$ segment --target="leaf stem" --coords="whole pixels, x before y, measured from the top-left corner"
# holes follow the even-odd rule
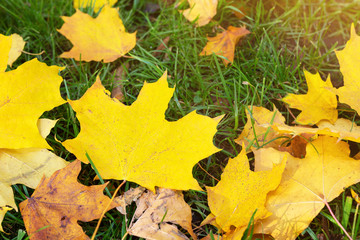
[[[336,217],[327,201],[324,199],[323,198],[323,203],[325,204],[334,220],[335,220],[337,224],[343,231],[348,238],[349,240],[353,240],[353,239],[347,232],[345,228],[344,228]]]
[[[117,188],[114,193],[112,197],[104,210],[98,222],[95,230],[91,238],[91,240],[94,240],[101,223],[102,220],[105,214],[108,210],[108,209],[113,201],[116,195],[119,190],[126,182],[126,180],[124,180]]]

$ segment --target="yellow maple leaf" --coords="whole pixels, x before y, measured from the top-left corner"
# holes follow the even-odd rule
[[[168,87],[166,72],[156,83],[145,83],[137,99],[130,107],[123,104],[116,99],[111,99],[98,78],[95,83],[84,95],[80,100],[73,101],[69,100],[70,104],[75,111],[80,122],[81,130],[76,138],[63,142],[63,146],[73,153],[83,162],[89,163],[85,153],[88,153],[102,177],[108,179],[122,179],[135,182],[153,191],[155,190],[155,186],[180,190],[196,189],[201,190],[197,182],[192,175],[192,169],[194,164],[220,150],[213,145],[213,137],[216,132],[216,126],[221,119],[199,115],[194,111],[175,122],[169,122],[163,117],[175,89]]]
[[[136,32],[132,33],[127,33],[122,21],[119,16],[117,9],[106,5],[97,17],[93,18],[89,15],[81,12],[80,10],[76,10],[76,13],[70,17],[62,17],[65,23],[63,25],[58,31],[71,41],[74,46],[69,52],[64,52],[59,56],[63,58],[73,58],[77,60],[88,61],[97,61],[112,62],[124,55],[136,46]]]
[[[313,125],[317,123],[321,120],[329,120],[332,124],[336,121],[338,116],[337,105],[337,100],[336,95],[332,92],[328,90],[333,88],[330,77],[324,82],[318,73],[312,75],[310,72],[304,71],[306,82],[307,82],[308,90],[307,94],[298,95],[294,94],[289,94],[284,98],[282,100],[290,105],[291,109],[292,108],[300,109],[302,112],[297,116],[296,121],[298,124],[307,125]]]
[[[39,62],[36,58],[21,65],[15,70],[4,72],[0,72],[0,122],[7,123],[0,126],[0,148],[7,148],[14,149],[34,147],[41,148],[51,148],[41,135],[37,126],[38,119],[42,115],[44,111],[48,111],[57,106],[66,102],[61,97],[59,90],[60,85],[62,81],[62,77],[57,73],[64,68],[56,66],[48,66],[44,63]],[[23,47],[23,39],[19,36],[14,34],[8,37],[0,36],[0,41],[1,57],[7,57],[3,63],[0,63],[0,69],[6,70],[6,64],[10,64],[17,58]]]
[[[9,36],[5,36],[1,34],[0,35],[0,72],[4,72],[6,69],[7,65],[11,66],[14,61],[21,55],[21,51],[23,50],[25,43],[22,37],[17,34],[13,34]]]
[[[212,18],[216,15],[218,0],[188,0],[188,2],[190,6],[190,8],[182,11],[180,11],[184,16],[187,20],[191,21],[191,22],[196,20],[197,18],[196,25],[199,26],[203,26],[209,23]]]
[[[44,111],[48,111],[66,102],[60,96],[59,88],[63,78],[57,74],[63,68],[56,66],[48,66],[44,63],[39,62],[36,58],[19,66],[16,70],[0,73],[0,107],[0,122],[7,122],[0,126],[0,148],[26,148],[30,147],[51,148],[40,134],[37,125],[38,118],[42,115]]]
[[[241,229],[242,227],[246,227],[255,211],[254,222],[260,219],[271,215],[265,207],[265,202],[267,194],[271,191],[275,190],[279,184],[283,173],[286,161],[274,166],[272,170],[266,171],[253,172],[249,168],[249,163],[244,147],[240,154],[235,159],[230,159],[221,177],[221,179],[215,187],[206,187],[208,192],[208,202],[211,212],[215,217],[216,224],[221,227],[222,231],[229,232],[234,227]]]
[[[237,144],[242,145],[244,144],[247,149],[252,148],[269,147],[273,147],[278,148],[285,139],[283,138],[279,138],[280,134],[272,129],[271,126],[275,125],[284,124],[285,119],[278,110],[274,106],[274,110],[272,111],[262,107],[252,106],[248,106],[248,109],[246,110],[247,122],[245,125],[243,130],[240,135],[235,141]]]
[[[101,10],[99,9],[105,5],[113,6],[117,1],[118,0],[74,0],[73,5],[73,7],[77,9],[80,8],[84,8],[89,7],[93,8],[94,12]]]
[[[306,147],[306,157],[302,159],[295,158],[284,152],[280,153],[276,150],[271,148],[266,148],[258,150],[263,157],[255,158],[256,165],[255,166],[256,171],[269,169],[272,165],[277,163],[287,156],[287,161],[283,177],[279,186],[275,191],[269,193],[266,203],[266,208],[273,214],[258,223],[255,228],[255,233],[265,233],[270,234],[276,239],[286,239],[291,240],[296,238],[310,223],[317,215],[325,205],[325,201],[330,202],[340,194],[347,187],[360,181],[360,162],[349,157],[350,152],[348,144],[328,136],[321,136]]]
[[[344,86],[333,90],[339,97],[339,101],[348,104],[352,108],[357,111],[358,115],[360,112],[360,94],[359,96],[360,88],[360,70],[359,66],[360,62],[360,37],[355,33],[354,23],[351,26],[351,38],[346,44],[344,49],[340,51],[335,51],[337,57],[340,65],[340,70],[343,76]]]
[[[233,62],[234,58],[234,54],[236,45],[242,37],[243,37],[250,33],[245,27],[238,28],[231,26],[229,26],[227,30],[222,32],[218,34],[214,37],[207,37],[208,41],[206,45],[200,54],[201,55],[210,55],[213,53],[217,55],[225,57],[225,59],[223,59],[224,64],[226,65]]]

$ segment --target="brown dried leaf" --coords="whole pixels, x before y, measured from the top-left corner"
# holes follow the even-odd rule
[[[184,200],[181,191],[176,191],[169,189],[159,188],[156,195],[149,191],[143,194],[137,202],[138,209],[146,209],[136,222],[131,227],[128,231],[129,234],[148,239],[189,239],[173,224],[176,224],[187,230],[193,239],[198,239],[192,230],[191,223],[192,218],[191,214],[191,210]]]
[[[298,158],[302,158],[305,157],[306,153],[306,145],[310,142],[312,137],[316,135],[312,134],[304,133],[305,134],[298,135],[292,138],[292,139],[289,146],[285,147],[279,147],[278,150],[280,151],[284,151],[288,152],[293,156]]]
[[[157,57],[161,54],[162,50],[163,50],[167,48],[166,44],[167,45],[170,39],[169,35],[168,37],[164,38],[157,48],[156,47],[156,51],[151,54],[155,57]]]
[[[138,198],[144,193],[145,189],[146,188],[140,187],[135,188],[131,188],[127,191],[121,196],[113,200],[120,204],[121,205],[115,208],[122,214],[125,215],[126,213],[126,206],[130,205],[133,201],[137,201]]]
[[[114,86],[116,86],[112,89],[111,96],[113,98],[115,98],[119,100],[120,101],[124,101],[123,84],[122,82],[125,78],[126,80],[126,71],[129,66],[129,65],[128,61],[127,63],[123,64],[116,69],[115,71],[114,82]]]

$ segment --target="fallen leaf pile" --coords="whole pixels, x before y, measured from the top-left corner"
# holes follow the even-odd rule
[[[51,148],[44,139],[49,133],[51,128],[55,125],[55,121],[39,119],[43,112],[51,109],[65,102],[60,96],[59,87],[62,79],[58,74],[62,68],[55,66],[49,66],[34,59],[19,66],[17,69],[6,71],[7,65],[11,65],[21,53],[25,43],[19,35],[14,34],[10,36],[0,35],[0,45],[1,53],[0,74],[1,84],[0,97],[1,101],[0,116],[0,121],[7,124],[1,124],[0,145],[0,225],[6,213],[13,208],[17,210],[11,185],[16,184],[23,184],[34,189],[38,185],[43,175],[50,176],[53,172],[66,166],[66,161],[44,148]],[[0,231],[4,230],[0,226]],[[41,89],[37,86],[42,85]]]
[[[213,118],[199,114],[194,111],[175,121],[165,120],[165,113],[176,89],[168,86],[167,71],[156,82],[150,83],[145,82],[136,100],[130,106],[120,102],[126,97],[122,93],[113,98],[102,84],[99,77],[80,99],[66,101],[61,97],[59,89],[63,80],[59,73],[64,67],[50,66],[33,59],[11,70],[12,63],[20,56],[25,43],[19,35],[0,36],[0,107],[0,130],[0,231],[4,231],[1,224],[7,212],[17,208],[11,185],[22,184],[35,189],[34,193],[19,205],[29,239],[90,239],[77,221],[87,222],[103,217],[106,211],[116,207],[121,214],[128,215],[127,209],[134,201],[137,207],[127,228],[128,234],[147,239],[198,239],[192,225],[192,214],[190,206],[186,203],[182,192],[187,190],[206,191],[210,211],[201,225],[211,224],[218,229],[216,236],[223,239],[241,239],[248,231],[249,220],[253,221],[255,233],[268,234],[277,239],[296,239],[327,204],[341,194],[345,188],[360,182],[360,161],[350,157],[349,143],[344,141],[360,142],[360,127],[348,119],[338,118],[337,97],[359,113],[360,39],[351,26],[351,37],[344,50],[336,52],[344,78],[344,86],[337,89],[333,88],[329,78],[324,82],[318,74],[304,73],[308,88],[307,94],[290,94],[282,99],[289,107],[301,110],[295,121],[296,125],[287,125],[284,117],[274,106],[272,111],[262,107],[247,106],[247,121],[242,132],[235,141],[243,148],[238,156],[229,160],[216,186],[201,186],[193,175],[193,167],[200,161],[221,150],[214,145],[213,140],[217,127],[223,116]],[[111,7],[116,1],[96,1],[76,0],[73,7],[82,8],[90,7],[101,13],[95,18],[78,10],[72,17],[63,17],[64,23],[59,31],[74,44],[72,49],[59,56],[80,61],[95,61],[112,62],[128,53],[136,44],[136,33],[127,33],[117,9]],[[40,118],[43,113],[67,102],[75,112],[81,127],[80,133],[73,139],[67,139],[61,144],[78,159],[70,164],[47,149],[52,149],[45,139],[58,121]],[[240,39],[250,33],[246,28],[229,26],[226,30],[210,38],[200,55],[216,54],[221,56],[225,65],[234,61],[235,48]],[[112,200],[103,194],[106,184],[90,186],[81,185],[77,179],[81,169],[81,163],[90,163],[102,178],[129,181],[141,186],[127,191]],[[208,24],[216,14],[218,0],[189,1],[190,8],[180,12],[198,27]],[[171,38],[167,38],[157,50],[165,50]],[[253,153],[254,161],[249,162],[247,153]]]

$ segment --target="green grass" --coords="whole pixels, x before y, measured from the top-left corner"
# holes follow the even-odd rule
[[[55,30],[62,26],[61,16],[71,16],[75,11],[70,0],[2,0],[0,4],[0,33],[8,35],[14,33],[20,34],[27,42],[24,50],[31,53],[43,53],[36,56],[39,60],[52,65],[67,66],[62,75],[65,81],[61,88],[61,93],[64,98],[79,99],[99,75],[107,89],[111,91],[115,87],[114,72],[119,66],[128,64],[127,75],[122,82],[126,104],[131,104],[136,98],[144,81],[156,81],[166,69],[170,75],[169,84],[177,87],[166,114],[168,120],[174,121],[193,111],[213,117],[226,114],[225,118],[221,123],[214,141],[223,151],[200,162],[201,166],[214,177],[219,179],[228,157],[235,157],[241,148],[233,142],[246,124],[245,107],[249,105],[263,106],[271,109],[274,103],[285,115],[290,124],[293,120],[280,100],[288,93],[301,93],[306,91],[304,80],[303,69],[313,72],[319,71],[324,80],[329,73],[335,85],[339,86],[342,79],[334,52],[335,48],[340,50],[349,38],[350,24],[360,19],[360,8],[356,0],[351,1],[319,0],[285,1],[287,0],[257,1],[245,0],[241,2],[245,9],[246,16],[242,19],[236,18],[232,13],[231,1],[219,0],[218,12],[211,23],[203,27],[197,28],[183,17],[173,5],[166,5],[164,1],[152,1],[159,4],[160,9],[155,12],[147,12],[146,4],[151,1],[139,0],[121,0],[116,4],[128,32],[137,31],[137,46],[128,54],[131,58],[121,58],[112,63],[79,62],[69,59],[62,59],[57,56],[71,48],[71,43]],[[244,25],[252,32],[236,48],[234,64],[226,67],[218,56],[198,56],[206,42],[206,35],[212,36],[219,31],[219,24],[224,28],[230,25],[238,27]],[[66,104],[44,114],[47,117],[60,120],[48,140],[58,155],[68,160],[73,160],[74,156],[68,152],[55,140],[54,136],[61,141],[75,137],[81,129],[74,112]],[[354,225],[355,202],[345,204],[349,192],[347,189],[342,195],[331,203],[333,211],[346,226],[347,231],[359,236],[359,217]],[[330,234],[329,238],[342,234],[340,229],[334,222],[325,208],[299,239],[315,239],[320,234]],[[107,213],[98,233],[99,239],[121,239],[126,232],[124,216],[113,210]],[[8,234],[0,233],[0,239],[25,239],[24,226],[20,213],[10,210],[3,222],[4,229]],[[194,225],[198,226],[209,212],[205,193],[189,191],[184,196],[194,212]],[[217,182],[199,167],[194,166],[194,175],[201,185],[214,186]],[[31,195],[33,190],[21,185],[14,185],[16,202],[19,203]],[[90,166],[84,166],[80,181],[87,185],[100,183],[92,180],[95,175]],[[157,47],[166,36],[170,36],[170,41],[158,57],[153,56]],[[216,234],[216,229],[208,225],[196,230],[199,237],[207,235],[211,231]],[[80,223],[90,237],[97,222]],[[35,56],[23,54],[14,65],[12,69]],[[119,181],[112,181],[114,189],[118,185]],[[134,211],[134,205],[128,209],[130,215]],[[352,187],[360,193],[360,185]],[[125,190],[134,185],[127,182]],[[135,239],[129,235],[126,239]],[[179,8],[186,8],[185,3]]]

